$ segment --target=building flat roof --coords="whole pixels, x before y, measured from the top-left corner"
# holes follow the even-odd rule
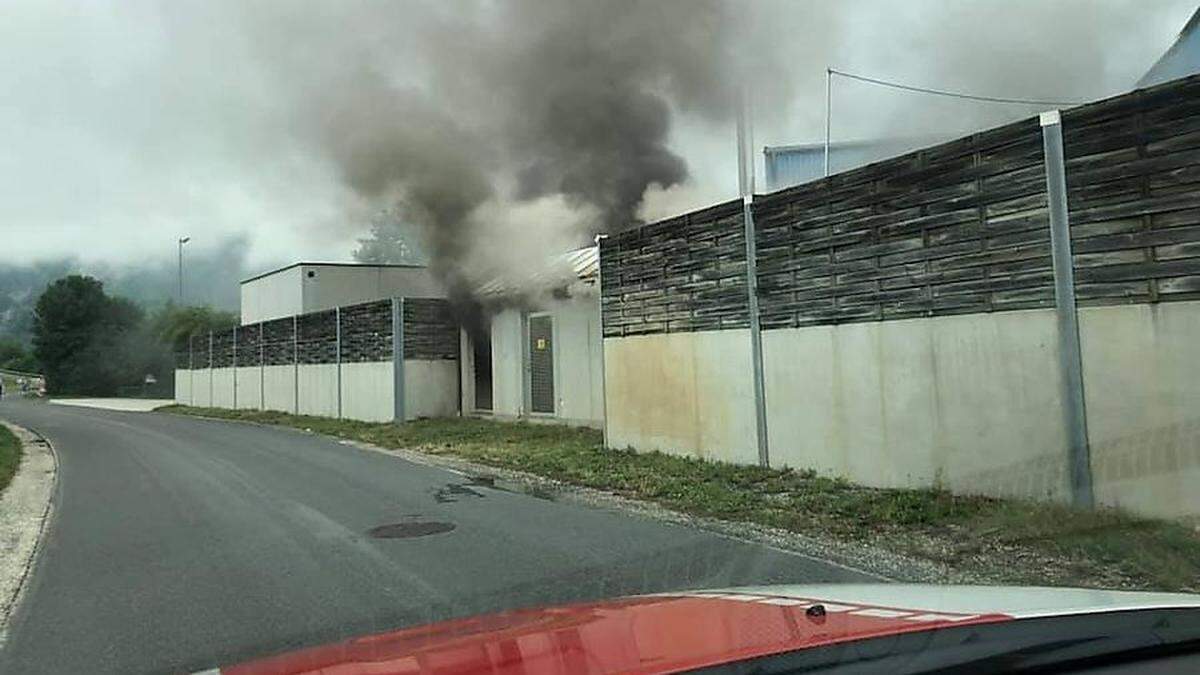
[[[347,267],[372,268],[399,268],[422,269],[427,267],[427,265],[416,263],[374,263],[340,262],[301,261],[293,263],[244,279],[238,283],[243,284],[300,266]]]

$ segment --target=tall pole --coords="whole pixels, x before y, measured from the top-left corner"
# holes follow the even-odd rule
[[[828,177],[830,170],[830,147],[831,125],[831,93],[832,71],[828,66],[826,69],[825,120],[824,151],[824,176]]]
[[[1069,476],[1073,505],[1083,508],[1092,508],[1094,503],[1081,356],[1081,351],[1074,285],[1061,117],[1058,109],[1040,114],[1043,143],[1051,242],[1051,250],[1055,292],[1063,415],[1068,447]]]
[[[178,239],[178,301],[181,306],[183,303],[183,246],[190,241],[190,237],[183,237]]]
[[[754,173],[754,162],[751,101],[748,87],[744,86],[738,112],[737,138],[738,144],[739,184],[743,205],[743,230],[745,243],[746,275],[750,343],[756,426],[756,436],[759,465],[769,467],[769,448],[766,417],[764,372],[757,286],[755,229],[753,217]]]
[[[597,250],[596,292],[597,300],[597,327],[600,337],[600,360],[601,364],[600,375],[602,427],[602,442],[604,448],[608,448],[607,402],[606,375],[606,362],[604,344],[603,309],[603,280],[601,258],[602,241],[608,237],[604,234],[596,234],[594,240]]]

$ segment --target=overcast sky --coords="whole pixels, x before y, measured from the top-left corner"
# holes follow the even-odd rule
[[[456,40],[497,43],[537,39],[539,30],[554,30],[553,16],[542,26],[526,12],[519,31],[499,19],[508,11],[503,2],[0,1],[0,263],[67,257],[116,265],[174,256],[176,237],[189,234],[196,248],[213,250],[243,237],[249,266],[293,259],[347,259],[367,215],[381,205],[328,139],[330,118],[354,126],[365,111],[351,110],[347,117],[329,116],[347,106],[379,106],[388,99],[360,97],[352,83],[364,63],[385,76],[388,86],[426,91],[421,114],[370,112],[388,118],[387,133],[408,134],[407,126],[441,125],[442,117],[481,135],[500,133],[487,124],[472,124],[486,115],[489,86],[508,87],[480,64],[462,65],[503,51],[454,50]],[[716,60],[744,60],[756,90],[756,145],[818,141],[823,136],[824,71],[827,65],[888,80],[996,96],[1093,99],[1129,89],[1171,43],[1195,6],[1195,0],[897,0],[875,2],[774,1],[733,5],[731,15],[745,27]],[[734,132],[704,78],[686,71],[696,54],[660,55],[674,84],[665,96],[672,112],[667,133],[668,149],[686,163],[688,177],[673,188],[650,187],[638,214],[652,220],[736,195]],[[834,95],[834,138],[960,133],[1029,114],[1037,110],[947,101],[838,80]],[[557,187],[542,181],[531,188],[539,200],[522,213],[521,219],[562,217],[553,200]],[[634,30],[614,48],[636,55],[655,40]],[[480,149],[479,166],[502,173],[512,169]],[[685,35],[678,41],[690,50],[706,35]],[[461,59],[462,77],[439,61]],[[487,65],[499,69],[524,62],[516,58]],[[474,90],[443,95],[438,89],[458,86]]]

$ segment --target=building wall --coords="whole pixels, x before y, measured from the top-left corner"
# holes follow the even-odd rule
[[[1100,502],[1156,516],[1169,517],[1200,514],[1200,391],[1200,302],[1081,308],[1080,327],[1086,406],[1095,491]]]
[[[607,401],[606,437],[611,447],[656,450],[730,462],[757,463],[756,425],[750,361],[749,330],[729,330],[608,338],[604,339]]]
[[[279,318],[293,316],[303,312],[302,271],[301,267],[293,267],[240,284],[241,321],[243,325]]]
[[[262,405],[262,369],[258,366],[236,368],[236,408],[241,409],[260,409]]]
[[[443,417],[456,415],[458,411],[459,392],[458,387],[459,367],[457,361],[445,359],[428,360],[418,359],[404,359],[404,405],[405,419],[410,420],[422,417]]]
[[[602,345],[598,316],[598,299],[593,296],[552,303],[548,310],[554,318],[554,337],[557,343],[554,347],[556,417],[575,423],[599,426],[603,424]]]
[[[376,422],[386,422],[394,419],[394,395],[393,364],[389,362],[379,362],[343,363],[341,376],[342,398],[342,418]]]
[[[234,397],[235,369],[230,367],[211,368],[212,388],[212,407],[229,408],[234,408]]]
[[[552,415],[538,415],[539,419],[554,418],[565,423],[601,427],[604,415],[602,350],[597,301],[595,295],[572,299],[548,301],[536,312],[552,316],[553,336],[555,404],[556,412]],[[526,352],[527,326],[522,313],[514,309],[505,309],[494,315],[491,320],[493,407],[491,415],[502,418],[519,418],[527,416],[526,395],[527,383]],[[463,410],[471,410],[474,402],[474,383],[472,353],[468,336],[463,333],[462,354]]]
[[[263,401],[264,409],[285,412],[296,412],[296,365],[265,365],[263,369],[262,377],[263,385]]]
[[[445,298],[445,291],[426,267],[386,267],[343,265],[302,265],[299,280],[303,287],[303,314],[392,297],[429,298]]]
[[[499,417],[518,417],[524,415],[526,409],[524,399],[525,384],[524,353],[525,331],[521,313],[516,310],[508,309],[500,312],[492,317],[491,324],[493,402],[493,414]]]
[[[926,487],[937,484],[960,492],[1066,499],[1067,489],[1054,312],[1050,310],[1026,311],[772,330],[762,333],[771,465],[815,469],[822,473],[877,487]]]
[[[298,410],[299,414],[332,417],[338,417],[338,368],[336,364],[301,364],[297,370]]]

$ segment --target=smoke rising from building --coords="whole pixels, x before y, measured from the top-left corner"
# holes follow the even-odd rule
[[[788,0],[407,0],[403,2],[148,2],[137,0],[113,6],[19,0],[8,5],[0,39],[0,89],[6,92],[0,122],[6,152],[0,155],[0,242],[19,263],[77,256],[118,264],[174,258],[176,237],[190,234],[195,255],[231,237],[246,236],[246,264],[259,269],[281,259],[346,257],[374,213],[396,206],[422,238],[419,246],[446,278],[465,287],[506,270],[526,268],[552,253],[588,242],[592,234],[722,201],[736,195],[731,105],[740,79],[749,82],[755,99],[756,145],[814,142],[821,139],[825,66],[921,85],[1004,96],[1089,99],[1126,90],[1159,57],[1194,9],[1194,0],[1092,2],[1088,0],[1011,0],[1007,2]],[[953,135],[1037,111],[939,100],[843,82],[835,85],[834,140],[941,133]]]
[[[643,196],[652,184],[663,190],[683,183],[689,176],[687,164],[669,145],[672,116],[681,109],[718,122],[727,119],[743,63],[734,57],[739,25],[728,3],[716,0],[668,0],[660,3],[625,0],[583,0],[551,3],[525,0],[481,5],[471,19],[451,18],[426,5],[395,5],[389,20],[408,24],[425,66],[420,82],[398,83],[389,78],[386,55],[376,50],[336,49],[359,57],[326,74],[319,87],[302,81],[305,91],[320,91],[320,100],[298,103],[302,134],[335,163],[345,184],[372,203],[393,205],[423,233],[433,267],[455,288],[510,269],[535,264],[551,252],[587,243],[593,234],[615,230],[636,222]],[[280,69],[294,70],[295,62],[283,62]],[[494,242],[498,232],[508,243]]]

